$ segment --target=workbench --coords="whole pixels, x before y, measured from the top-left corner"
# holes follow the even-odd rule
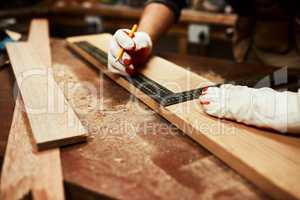
[[[181,132],[123,89],[68,49],[64,41],[60,40],[52,40],[53,67],[55,79],[64,92],[67,99],[73,107],[83,124],[88,129],[89,135],[87,143],[61,148],[61,158],[67,199],[92,199],[102,197],[106,198],[139,199],[222,199],[226,198],[235,199],[265,199],[269,197],[239,175],[210,153]],[[161,54],[161,56],[193,71],[211,80],[218,81],[224,78],[233,80],[242,77],[271,71],[271,68],[248,64],[237,64],[227,61],[187,56],[179,56],[175,54]],[[0,107],[1,111],[0,116],[0,152],[3,159],[8,132],[11,122],[14,104],[13,91],[14,81],[10,65],[0,69]]]

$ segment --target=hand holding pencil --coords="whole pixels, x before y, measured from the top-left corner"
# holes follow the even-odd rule
[[[128,76],[128,75],[132,75],[136,72],[136,68],[140,65],[146,62],[148,58],[151,53],[152,47],[152,42],[148,34],[144,32],[136,32],[137,28],[137,25],[134,25],[131,30],[127,29],[120,29],[114,34],[110,44],[108,56],[108,68],[111,72],[120,74]]]

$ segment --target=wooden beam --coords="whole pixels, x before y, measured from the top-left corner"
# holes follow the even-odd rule
[[[41,52],[34,47],[37,45],[43,45],[44,40],[38,40],[37,44],[19,43],[12,43],[7,45],[8,53],[12,64],[13,70],[25,104],[25,108],[30,122],[35,142],[39,149],[44,149],[66,145],[81,142],[86,140],[87,133],[80,121],[65,98],[62,92],[56,83],[54,79],[50,68],[45,65],[43,60],[48,59],[43,56],[40,56],[40,53],[47,53],[48,50]],[[39,36],[31,33],[30,38]],[[45,45],[49,44],[47,40]]]
[[[238,172],[247,178],[269,194],[278,199],[300,199],[299,181],[300,177],[300,138],[290,137],[263,130],[258,129],[233,122],[225,120],[220,120],[209,116],[202,110],[198,100],[189,101],[165,107],[160,105],[150,97],[124,79],[107,71],[106,66],[94,57],[77,46],[74,42],[87,41],[103,51],[107,52],[111,35],[109,34],[96,35],[68,38],[67,41],[70,47],[96,67],[100,69],[114,81],[137,97],[163,117],[176,126],[197,142],[206,148]],[[211,84],[209,80],[182,68],[159,57],[153,57],[141,71],[142,74],[160,84],[173,92],[180,92],[198,88],[204,85]]]
[[[62,200],[64,199],[63,180],[60,157],[60,152],[58,148],[41,152],[38,152],[32,140],[32,131],[28,119],[24,111],[23,102],[19,93],[17,96],[13,118],[8,141],[6,150],[1,179],[1,192],[0,199],[20,199],[30,192],[31,192],[34,199],[53,199]],[[39,53],[43,55],[43,63],[47,66],[51,67],[51,59],[50,46],[48,32],[48,22],[45,20],[33,20],[30,32],[29,41],[35,48],[40,50]],[[41,40],[46,42],[43,46],[36,42]]]
[[[49,68],[51,65],[52,61],[50,44],[49,29],[49,25],[48,20],[44,19],[35,19],[31,21],[30,25],[30,29],[29,33],[28,40],[33,47],[37,50],[42,62]]]
[[[34,199],[55,199],[60,200],[64,199],[63,182],[59,149],[55,149],[39,152],[34,149],[34,144],[30,137],[32,133],[28,119],[26,115],[23,111],[21,98],[18,95],[16,102],[11,129],[10,130],[3,166],[1,180],[1,192],[0,199],[7,200],[15,200],[20,199],[25,195],[31,191]]]

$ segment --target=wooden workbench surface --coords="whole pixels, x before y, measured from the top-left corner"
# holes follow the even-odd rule
[[[67,98],[77,113],[83,124],[89,131],[88,143],[62,148],[61,155],[64,178],[66,183],[66,195],[71,198],[84,199],[88,196],[97,197],[101,196],[113,198],[132,199],[189,199],[222,199],[226,198],[235,199],[265,199],[266,195],[232,170],[210,153],[187,137],[137,100],[130,98],[130,94],[106,77],[101,75],[99,71],[93,68],[67,49],[62,41],[54,40],[52,43],[53,67],[56,81],[64,90]],[[175,55],[161,55],[164,57],[186,67],[210,79],[219,80],[223,78],[234,79],[243,75],[248,76],[262,70],[270,70],[252,65],[238,65],[223,61],[191,57],[179,57]],[[6,140],[13,109],[12,98],[12,74],[10,68],[6,67],[0,71],[0,91],[1,97],[0,106],[7,114],[1,114],[0,128],[1,132],[1,154],[3,155]]]

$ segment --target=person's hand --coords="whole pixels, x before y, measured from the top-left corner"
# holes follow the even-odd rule
[[[120,74],[125,75],[132,75],[136,72],[136,67],[146,62],[148,58],[151,53],[152,47],[152,42],[150,37],[147,33],[143,32],[135,32],[133,37],[131,39],[128,34],[129,34],[130,30],[126,29],[120,29],[114,34],[110,44],[108,56],[108,68],[111,72]],[[123,55],[117,62],[116,59],[119,53],[122,48],[125,50]]]
[[[270,88],[255,89],[244,86],[237,86],[226,84],[219,87],[209,87],[205,89],[200,97],[200,102],[203,106],[204,111],[208,114],[216,117],[229,119],[244,123],[249,125],[276,130],[283,133],[285,132],[294,133],[300,133],[300,95],[292,92],[278,92]]]

